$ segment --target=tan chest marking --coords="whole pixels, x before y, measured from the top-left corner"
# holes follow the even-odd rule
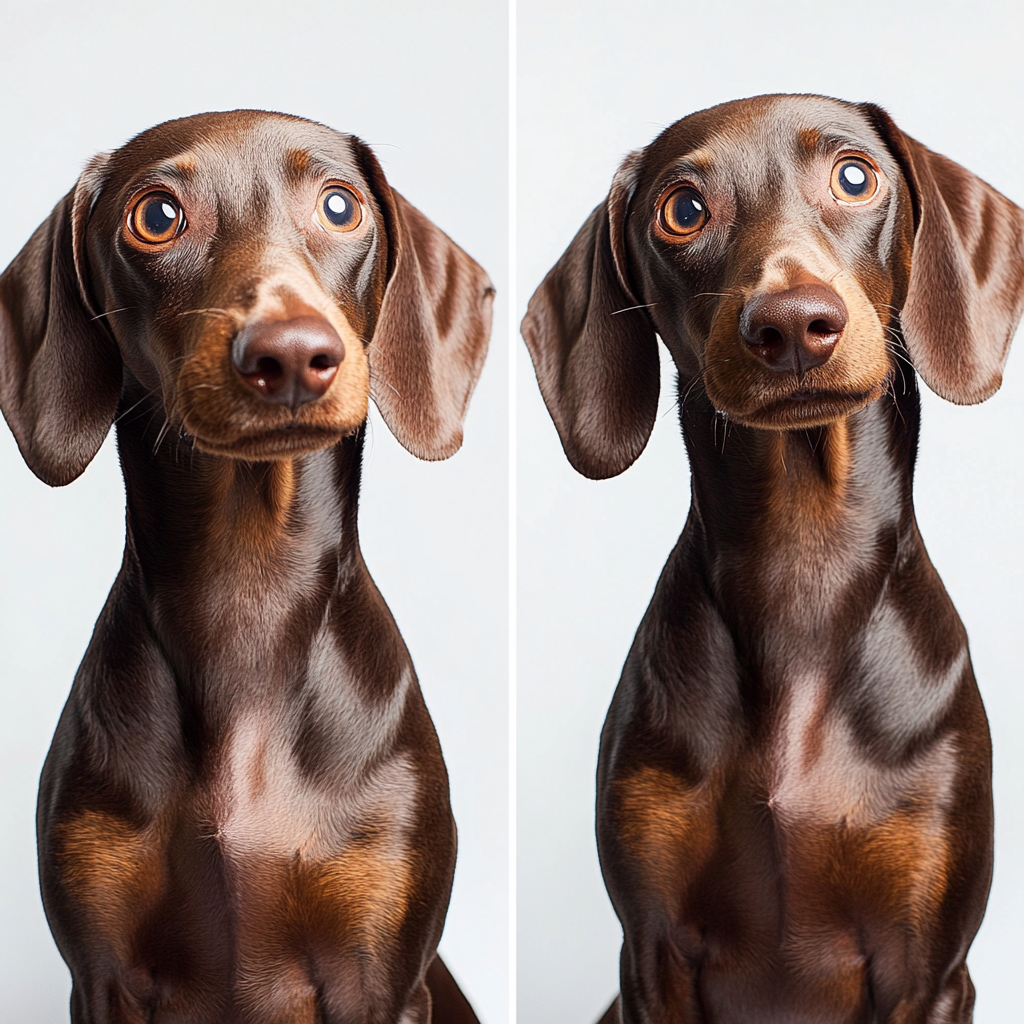
[[[713,788],[706,784],[696,789],[687,787],[674,773],[646,765],[638,771],[615,782],[613,801],[621,841],[632,856],[639,871],[668,905],[673,906],[679,901],[681,865],[686,864],[687,874],[697,871],[714,853],[716,838]]]
[[[158,897],[164,881],[159,839],[155,828],[138,830],[121,817],[94,810],[85,810],[55,826],[53,833],[54,852],[67,893],[80,904],[92,928],[98,930],[118,955],[126,959],[131,956],[130,941],[142,916]]]

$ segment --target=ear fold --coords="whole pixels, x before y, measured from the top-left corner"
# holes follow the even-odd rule
[[[367,147],[361,147],[363,163],[386,222],[388,254],[388,282],[369,353],[372,395],[384,419],[403,447],[424,460],[445,459],[456,452],[462,444],[462,424],[471,394],[482,368],[490,334],[494,289],[485,271],[431,222],[389,186],[375,157]]]
[[[53,486],[65,485],[79,476],[97,452],[113,420],[121,392],[122,374],[120,357],[114,342],[95,318],[84,282],[84,234],[91,206],[100,184],[105,154],[91,161],[74,189],[64,197],[0,277],[0,406],[27,464],[40,479]]]
[[[866,111],[899,163],[909,187],[914,208],[915,237],[908,294],[900,317],[905,341],[918,372],[935,393],[957,404],[973,404],[988,398],[999,388],[1010,343],[1024,308],[1024,212],[977,177],[949,159],[931,151],[899,130],[885,111],[867,104]]]
[[[596,208],[531,298],[521,329],[532,357],[540,388],[570,462],[581,474],[598,480],[619,474],[634,462],[648,441],[656,417],[660,373],[656,334],[650,319],[631,290],[626,272],[625,235],[626,214],[638,158],[635,153],[620,167],[607,200]]]

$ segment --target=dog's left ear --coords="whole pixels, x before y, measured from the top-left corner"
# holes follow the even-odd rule
[[[905,135],[882,108],[867,103],[863,108],[901,166],[913,202],[915,235],[908,292],[901,315],[904,338],[915,366],[927,385],[942,397],[957,404],[973,404],[987,399],[999,388],[1010,343],[1024,309],[1024,211],[967,170]]]
[[[362,162],[387,225],[388,279],[380,313],[368,353],[373,397],[386,423],[402,445],[419,459],[438,460],[451,456],[461,447],[463,418],[486,355],[495,290],[483,269],[429,220],[389,186],[377,161],[368,147],[361,146]]]
[[[98,451],[114,419],[122,384],[122,365],[118,348],[93,309],[86,280],[85,234],[91,208],[102,186],[108,156],[102,153],[89,162],[72,191],[61,200],[0,277],[0,406],[27,464],[40,479],[52,486],[65,485],[78,477]]]

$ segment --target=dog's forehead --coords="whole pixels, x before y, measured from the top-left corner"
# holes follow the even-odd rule
[[[881,163],[891,163],[885,144],[863,110],[856,105],[824,97],[775,95],[730,102],[689,115],[667,128],[645,151],[645,170],[656,177],[682,164],[698,173],[711,175],[727,166],[739,185],[744,179],[757,186],[764,172],[774,173],[779,164],[852,149],[866,152]]]
[[[354,138],[319,124],[291,116],[260,111],[233,111],[224,113],[204,114],[163,123],[142,133],[111,155],[108,180],[118,192],[160,177],[178,181],[228,199],[275,187],[278,183],[294,184],[310,178],[338,176],[355,183],[364,183]]]

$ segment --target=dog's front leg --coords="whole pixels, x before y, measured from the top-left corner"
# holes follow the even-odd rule
[[[637,764],[600,791],[607,802],[599,814],[599,842],[603,874],[625,934],[620,963],[621,993],[617,1012],[613,1006],[605,1020],[621,1024],[705,1024],[698,991],[700,969],[705,951],[701,933],[688,920],[685,908],[689,886],[706,853],[700,838],[705,835],[703,802],[673,773],[652,765]]]
[[[120,972],[115,968],[110,970],[98,971],[85,979],[78,977],[74,978],[70,1002],[70,1014],[71,1024],[149,1024],[152,1020],[152,1009],[128,991],[119,976]]]
[[[654,928],[626,936],[620,960],[621,991],[619,1005],[621,1024],[705,1024],[706,1018],[701,1008],[698,993],[699,963],[686,956],[669,936]]]
[[[937,998],[930,998],[932,989],[922,998],[904,998],[880,1019],[885,1024],[972,1024],[975,999],[975,990],[965,963],[950,973]]]

